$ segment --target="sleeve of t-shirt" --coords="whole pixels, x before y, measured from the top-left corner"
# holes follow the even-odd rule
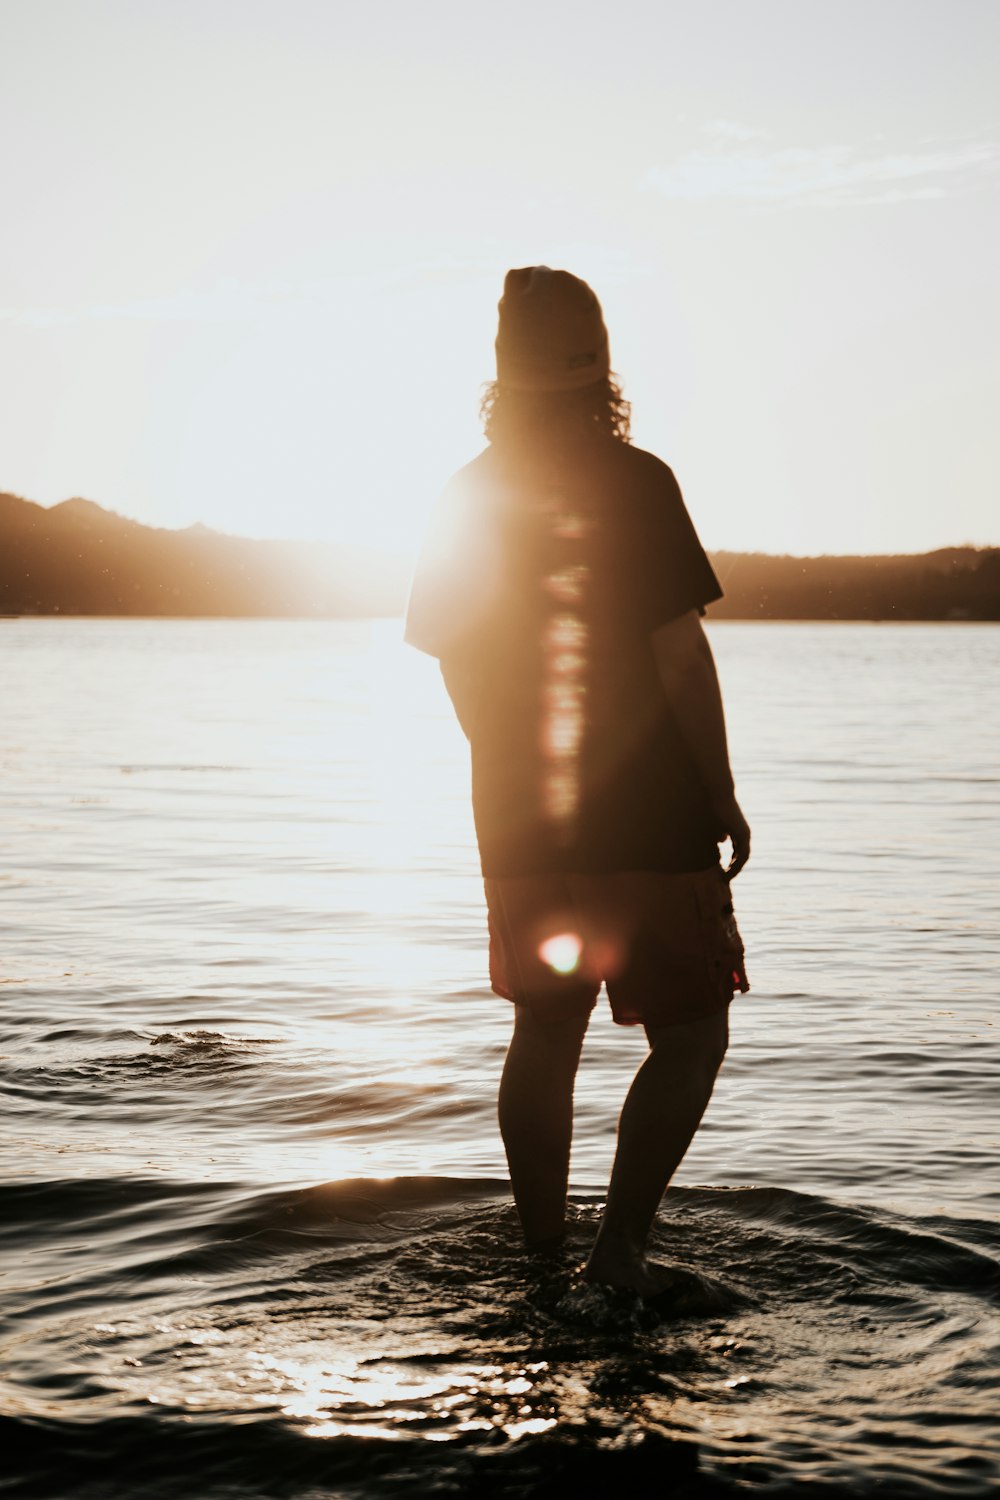
[[[665,465],[658,465],[656,484],[650,484],[644,493],[638,511],[633,557],[637,603],[646,629],[650,633],[691,610],[703,613],[706,605],[722,597],[722,589],[694,528],[673,472]]]
[[[474,493],[460,474],[449,483],[432,513],[414,575],[408,603],[404,639],[421,651],[440,659],[469,641],[480,623],[492,583],[487,537],[480,506],[476,506]]]

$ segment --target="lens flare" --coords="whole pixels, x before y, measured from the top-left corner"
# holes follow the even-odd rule
[[[579,964],[583,946],[581,939],[575,932],[565,932],[553,936],[545,940],[539,947],[539,955],[543,962],[556,973],[567,975],[575,972]]]

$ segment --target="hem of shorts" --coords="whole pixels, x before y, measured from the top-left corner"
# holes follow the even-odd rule
[[[651,1018],[644,1016],[626,1019],[617,1015],[611,1007],[611,1017],[614,1024],[625,1027],[644,1026],[655,1028],[684,1025],[725,1013],[744,991],[736,990],[730,996],[721,998],[717,1003],[693,1009],[690,1014],[657,1016]]]
[[[568,876],[577,875],[590,876],[639,874],[692,875],[703,874],[715,869],[724,870],[717,850],[715,855],[700,863],[667,864],[661,861],[645,863],[632,861],[608,863],[601,861],[593,864],[577,859],[573,861],[557,859],[544,866],[535,860],[528,868],[522,868],[518,860],[516,868],[492,869],[488,870],[480,863],[481,877],[484,882],[527,879],[542,876]]]
[[[743,983],[737,987],[727,996],[720,996],[717,1003],[692,1008],[692,1014],[648,1018],[644,1016],[626,1019],[617,1015],[609,998],[609,1008],[613,1024],[626,1027],[643,1026],[657,1027],[686,1024],[724,1012],[742,995],[750,992],[749,983],[743,975]],[[541,1006],[534,1006],[529,1002],[515,997],[510,991],[491,984],[492,993],[509,1003],[529,1010],[536,1009],[545,1013],[551,1020],[562,1020],[591,1013],[597,1006],[599,995],[576,1002],[562,1001],[548,998]]]

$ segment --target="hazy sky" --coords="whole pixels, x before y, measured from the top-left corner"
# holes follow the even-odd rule
[[[241,534],[330,538],[412,548],[444,479],[479,449],[479,384],[492,376],[496,305],[507,266],[544,262],[587,277],[604,303],[615,365],[634,404],[634,438],[672,463],[707,545],[784,552],[914,551],[954,542],[1000,543],[1000,292],[1000,5],[994,0],[572,0],[352,0],[0,0],[0,487],[46,503],[81,494],[152,525],[203,523]]]

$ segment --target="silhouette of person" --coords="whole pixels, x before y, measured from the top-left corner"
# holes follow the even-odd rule
[[[700,615],[722,592],[667,465],[629,443],[629,407],[612,375],[602,308],[589,286],[567,272],[537,266],[508,271],[499,308],[496,379],[482,401],[488,448],[451,479],[430,524],[411,592],[405,638],[439,659],[446,687],[471,748],[473,809],[488,907],[492,988],[515,1005],[513,1034],[500,1085],[499,1118],[516,1206],[529,1249],[552,1248],[565,1234],[575,1077],[588,1020],[604,983],[616,1023],[643,1026],[650,1047],[624,1101],[607,1203],[585,1274],[589,1279],[649,1294],[658,1284],[645,1247],[662,1195],[701,1121],[728,1043],[728,1004],[748,986],[729,884],[749,858],[750,832],[734,794],[719,685]],[[729,838],[733,857],[723,872],[718,845]]]

